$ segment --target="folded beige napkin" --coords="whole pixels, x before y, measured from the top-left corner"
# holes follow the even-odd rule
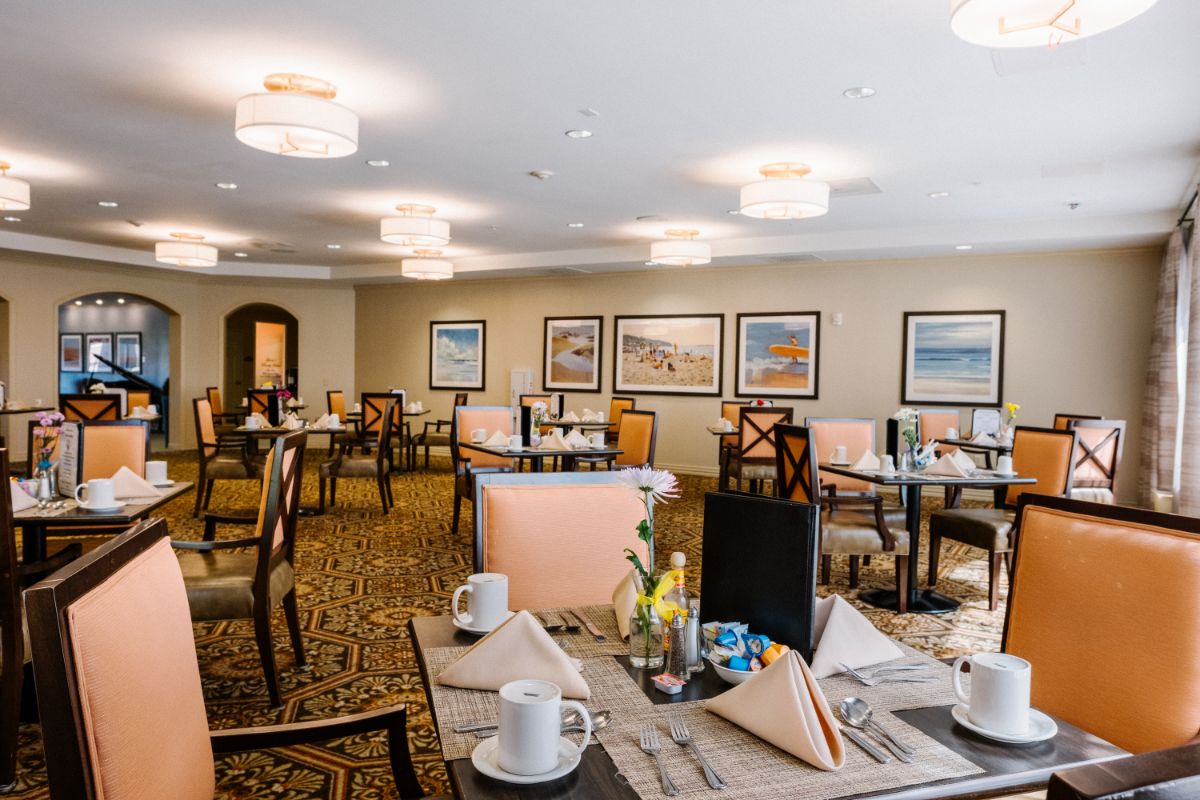
[[[537,449],[550,450],[568,450],[572,449],[566,440],[561,434],[555,430],[541,436],[543,437]]]
[[[881,467],[881,462],[877,455],[868,450],[861,455],[852,465],[850,469],[861,470],[879,470]]]
[[[834,594],[818,600],[814,617],[814,637],[815,647],[812,662],[812,672],[818,679],[844,672],[843,662],[855,668],[862,667],[901,657],[903,653],[892,640],[875,628],[865,616],[839,595]]]
[[[10,479],[10,489],[12,509],[13,513],[37,506],[37,501],[30,495],[21,488],[17,481]]]
[[[269,421],[259,412],[255,412],[250,415],[250,417],[256,419],[261,427],[269,427],[270,425]]]
[[[590,443],[586,436],[575,430],[572,430],[563,437],[565,443],[572,449],[583,449],[590,448]]]
[[[831,771],[842,768],[845,758],[842,737],[826,698],[812,673],[794,649],[776,659],[755,678],[744,682],[707,701],[705,709],[717,714],[781,749],[820,769]]]
[[[144,406],[134,406],[130,411],[128,417],[134,419],[153,416],[147,410]]]
[[[636,607],[637,595],[636,585],[634,581],[634,571],[631,569],[618,584],[611,595],[618,629],[622,638],[628,638],[630,620]]]
[[[973,471],[977,469],[977,465],[970,455],[965,453],[957,449],[948,454],[965,470],[969,472]]]
[[[590,689],[570,657],[561,649],[527,610],[521,610],[485,636],[436,677],[436,683],[460,688],[498,691],[504,684],[514,680],[537,679],[552,682],[560,687],[563,697],[584,700],[590,698]]]
[[[498,430],[497,430],[481,444],[488,447],[507,447],[509,440],[509,436]]]
[[[564,422],[581,422],[580,418],[572,411],[568,412],[559,419]]]
[[[598,421],[599,417],[598,413],[588,408],[585,408],[580,421],[587,422],[591,422]]]
[[[990,434],[981,432],[972,437],[970,441],[977,444],[997,444],[996,439]]]
[[[923,471],[928,474],[963,478],[970,477],[970,472],[975,467],[965,468],[955,459],[952,454],[944,454],[935,462]]]
[[[293,413],[288,413],[282,421],[282,427],[287,430],[297,430],[304,427],[303,422]]]
[[[329,426],[330,419],[328,414],[323,414],[315,420],[312,426],[312,428],[320,430],[328,428]]]
[[[142,498],[160,496],[162,492],[127,467],[122,465],[112,477],[113,491],[115,499]]]

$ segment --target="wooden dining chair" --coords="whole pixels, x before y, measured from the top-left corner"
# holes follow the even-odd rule
[[[1054,415],[1053,428],[1057,430],[1066,430],[1071,422],[1075,420],[1098,420],[1104,418],[1098,415],[1080,414],[1064,412],[1059,412]]]
[[[986,550],[989,564],[989,610],[997,610],[999,599],[999,575],[1002,561],[1012,582],[1012,558],[1017,502],[1026,493],[1065,496],[1071,486],[1077,437],[1074,431],[1017,426],[1014,431],[1012,457],[1014,470],[1019,476],[1036,478],[1036,484],[1013,484],[998,495],[995,508],[946,508],[932,513],[929,524],[930,540],[928,586],[936,586],[941,540],[946,538]]]
[[[80,468],[79,481],[84,482],[96,478],[110,478],[122,467],[127,467],[140,477],[145,475],[145,462],[150,459],[150,430],[147,422],[134,419],[91,421],[80,423]]]
[[[649,466],[653,467],[655,455],[658,423],[658,412],[631,409],[624,412],[621,430],[615,447],[623,452],[618,454],[596,456],[580,455],[573,460],[576,470],[586,464],[594,471],[601,462],[609,469]]]
[[[16,779],[16,752],[24,672],[30,660],[30,653],[25,641],[26,627],[23,599],[23,576],[17,558],[17,545],[12,515],[8,454],[7,449],[0,449],[0,480],[4,489],[0,493],[0,793],[12,789]]]
[[[609,425],[606,431],[606,440],[610,443],[614,443],[618,440],[623,412],[636,408],[636,399],[632,397],[623,397],[613,396],[610,400],[610,408],[608,414]]]
[[[410,441],[408,462],[411,468],[416,462],[416,451],[419,447],[424,449],[424,468],[429,469],[429,457],[430,447],[440,446],[449,448],[450,444],[450,431],[453,421],[440,419],[435,421],[426,421],[421,433],[416,434]],[[468,399],[468,393],[455,393],[453,408],[467,405]]]
[[[774,481],[776,476],[776,462],[774,428],[778,423],[788,424],[792,422],[793,409],[788,407],[759,407],[743,406],[739,408],[737,446],[726,459],[724,472],[719,476],[718,484],[719,490],[726,490],[731,479],[735,481],[736,490],[742,491],[743,481],[747,481],[752,492],[761,492],[764,481]]]
[[[498,431],[510,436],[513,431],[512,409],[506,406],[464,406],[453,408],[450,450],[455,477],[454,488],[454,500],[451,533],[456,536],[461,513],[461,504],[463,499],[474,502],[476,477],[490,472],[513,472],[513,459],[496,456],[472,450],[464,450],[459,446],[461,442],[470,442],[472,429],[483,428],[490,434]]]
[[[1052,774],[1045,795],[1045,800],[1189,800],[1200,797],[1200,741],[1189,745],[1133,755],[1058,771]]]
[[[852,463],[866,452],[876,452],[876,429],[875,420],[871,418],[841,418],[807,417],[804,424],[812,431],[813,443],[818,455],[818,462],[831,461],[834,450],[839,446],[846,446],[848,459]],[[824,472],[820,476],[820,483],[826,487],[833,486],[838,494],[854,493],[874,495],[876,491],[875,485],[861,480]]]
[[[356,456],[351,451],[353,445],[349,442],[341,443],[336,457],[319,464],[319,497],[318,514],[324,514],[327,481],[330,489],[330,505],[335,505],[338,479],[370,478],[376,482],[383,513],[385,516],[394,504],[391,482],[389,456],[391,451],[390,442],[397,424],[396,420],[402,407],[390,400],[385,403],[382,419],[393,418],[393,424],[377,424],[377,439],[373,454],[360,454]]]
[[[106,800],[211,800],[216,792],[214,755],[311,744],[376,731],[386,731],[392,771],[399,798],[420,798],[421,790],[407,749],[405,705],[395,705],[331,719],[210,731],[189,611],[189,598],[178,560],[170,547],[165,520],[153,519],[141,523],[31,589],[27,595],[37,693],[51,800],[77,800],[102,797]],[[232,795],[262,793],[261,774],[252,770],[230,774],[225,780]]]
[[[68,421],[110,420],[121,420],[121,394],[59,394],[59,410]]]
[[[1123,453],[1126,424],[1124,420],[1091,420],[1073,419],[1068,424],[1068,430],[1073,430],[1078,436],[1072,482],[1069,495],[1072,499],[1111,504],[1115,504],[1116,483]]]
[[[208,509],[215,481],[220,480],[262,480],[264,457],[250,452],[247,437],[231,434],[221,434],[217,431],[208,399],[194,398],[193,405],[197,444],[198,476],[195,492],[196,499],[192,517],[197,517],[202,509]]]
[[[206,388],[206,396],[209,403],[214,422],[215,431],[219,434],[228,434],[233,432],[237,425],[241,422],[245,415],[245,411],[224,411],[219,387],[211,386]]]
[[[725,463],[729,456],[737,447],[738,437],[736,433],[718,436],[718,474],[723,474],[725,467]],[[739,409],[743,407],[749,407],[745,401],[735,401],[721,400],[720,418],[729,421],[732,426],[736,427],[740,421]]]
[[[380,426],[387,417],[385,413],[388,402],[397,402],[402,410],[405,403],[405,393],[402,389],[398,394],[387,392],[364,392],[360,393],[361,418],[358,423],[356,434],[341,434],[335,439],[339,445],[345,442],[351,442],[352,446],[359,446],[365,455],[379,443]],[[393,440],[389,436],[389,445]]]
[[[185,552],[179,559],[192,621],[197,622],[252,618],[272,708],[282,706],[270,619],[273,609],[282,605],[289,630],[297,668],[306,664],[296,601],[294,555],[304,450],[308,434],[297,430],[276,438],[266,456],[263,487],[257,516],[205,514],[203,541],[171,541],[172,547]],[[217,525],[254,525],[253,536],[234,540],[216,540]],[[253,547],[253,552],[240,552]]]
[[[257,413],[266,418],[270,425],[275,426],[279,424],[279,407],[277,395],[278,389],[248,389],[246,394],[247,398],[247,415]]]
[[[1002,650],[1030,661],[1033,671],[1031,705],[1135,754],[1194,742],[1200,729],[1200,542],[1200,519],[1133,508],[1081,502],[1029,492],[1022,494],[1017,512],[1021,521],[1013,558],[1012,583],[1006,612]]]
[[[925,445],[932,440],[938,441],[937,451],[942,454],[949,453],[958,450],[957,446],[945,444],[943,440],[947,438],[947,431],[952,429],[961,433],[960,419],[958,410],[932,409],[918,409],[918,419],[917,423],[918,441]]]
[[[907,612],[908,562],[910,555],[910,537],[905,525],[904,509],[885,506],[882,497],[876,494],[840,494],[822,491],[823,472],[819,468],[814,433],[810,427],[776,424],[774,432],[776,496],[794,502],[817,505],[821,509],[818,523],[821,564],[820,583],[829,584],[833,555],[849,556],[849,586],[856,590],[859,582],[859,558],[877,555],[891,555],[895,557],[896,582],[900,614]]]

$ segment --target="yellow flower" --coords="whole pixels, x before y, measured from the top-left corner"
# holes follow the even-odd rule
[[[1014,414],[1022,407],[1018,404],[1010,402],[1006,404],[1006,408],[1010,414]]]

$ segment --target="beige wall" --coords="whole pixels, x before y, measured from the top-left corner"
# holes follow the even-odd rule
[[[171,388],[171,446],[195,446],[191,398],[203,396],[205,387],[221,381],[224,315],[246,303],[273,303],[284,307],[299,319],[299,357],[300,393],[315,411],[324,411],[326,388],[354,389],[355,295],[353,289],[283,281],[225,279],[177,272],[157,271],[58,257],[47,257],[8,251],[0,253],[0,295],[9,302],[9,397],[29,401],[39,398],[52,405],[57,397],[58,305],[81,295],[100,292],[126,292],[143,296],[169,307],[180,316],[172,328],[180,339],[179,363],[172,359]],[[25,457],[25,417],[16,417],[8,426],[13,433],[7,438],[15,459]]]
[[[1049,425],[1054,411],[1092,412],[1129,421],[1122,496],[1132,498],[1137,484],[1132,475],[1139,462],[1141,399],[1160,251],[1151,249],[845,263],[811,263],[751,269],[659,270],[624,274],[535,279],[360,286],[357,290],[356,378],[362,389],[402,386],[445,419],[451,406],[452,392],[428,390],[429,320],[487,319],[486,391],[471,393],[472,404],[507,404],[510,368],[531,367],[540,390],[543,316],[604,315],[602,395],[568,394],[567,409],[606,406],[612,391],[614,314],[725,313],[724,396],[732,398],[736,313],[817,310],[822,312],[819,399],[780,401],[795,408],[795,416],[870,416],[880,420],[878,432],[882,449],[883,421],[899,406],[903,311],[1006,309],[1005,400],[1021,403],[1020,424]],[[661,412],[657,463],[680,471],[715,473],[716,442],[703,428],[718,416],[719,399],[648,395],[638,397],[638,407]],[[831,325],[833,311],[845,315],[842,327]]]

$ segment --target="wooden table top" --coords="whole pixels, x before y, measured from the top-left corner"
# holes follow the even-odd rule
[[[37,507],[26,509],[13,515],[14,524],[21,527],[99,525],[131,523],[145,517],[151,512],[191,490],[195,484],[188,481],[178,481],[171,486],[162,488],[163,495],[153,498],[138,498],[136,503],[127,501],[120,509],[110,512],[91,511],[79,508],[73,499],[61,498],[69,504],[68,508],[58,513],[45,514]]]
[[[501,457],[510,458],[569,457],[605,457],[623,454],[624,450],[613,447],[559,450],[542,449],[534,447],[524,447],[520,450],[510,450],[506,447],[492,447],[476,443],[460,442],[458,447]]]
[[[889,476],[876,471],[856,470],[846,465],[836,465],[826,462],[818,463],[818,468],[823,471],[880,485],[897,486],[941,485],[976,486],[994,486],[1015,484],[1026,485],[1037,483],[1035,478],[1016,475],[1000,475],[988,470],[977,470],[977,476],[962,478],[953,476],[935,475],[897,471]]]

